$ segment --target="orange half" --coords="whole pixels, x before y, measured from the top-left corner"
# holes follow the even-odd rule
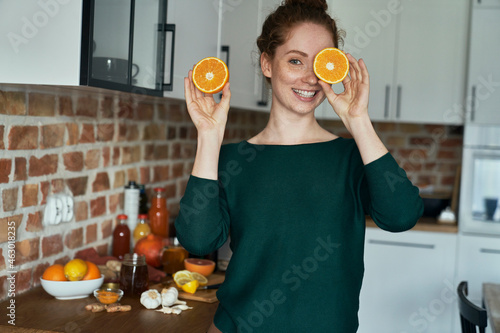
[[[198,62],[195,66],[193,70],[192,76],[193,82],[198,89],[204,93],[210,94],[214,94],[220,92],[228,81],[229,79],[229,71],[227,65],[223,61],[218,58],[214,57],[207,57]]]
[[[345,53],[340,50],[336,48],[325,48],[316,55],[314,61],[314,72],[319,79],[327,83],[331,84],[335,84],[342,81],[347,75],[349,71],[349,62]]]

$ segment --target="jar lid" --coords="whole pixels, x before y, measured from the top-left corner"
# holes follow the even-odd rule
[[[157,192],[165,192],[166,190],[166,189],[161,187],[158,187],[154,188],[154,191]]]
[[[125,214],[119,214],[117,217],[117,219],[121,220],[122,219],[128,219],[128,216]]]

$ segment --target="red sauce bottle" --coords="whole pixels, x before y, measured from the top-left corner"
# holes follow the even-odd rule
[[[117,218],[118,220],[118,224],[115,228],[113,235],[113,248],[112,255],[120,260],[123,260],[125,254],[130,253],[130,230],[127,225],[127,221],[128,217],[124,214],[120,214]]]
[[[165,188],[154,188],[155,195],[152,199],[151,207],[149,211],[149,221],[152,233],[161,237],[168,238],[169,234],[169,212],[167,209]]]

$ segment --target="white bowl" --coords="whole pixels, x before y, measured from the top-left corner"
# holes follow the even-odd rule
[[[57,299],[63,300],[85,298],[92,294],[95,289],[99,288],[102,284],[104,279],[104,275],[101,275],[101,278],[91,280],[77,281],[55,281],[45,280],[40,277],[41,284],[44,290],[49,294],[53,296]]]

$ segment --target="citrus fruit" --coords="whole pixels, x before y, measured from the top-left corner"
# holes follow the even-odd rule
[[[215,268],[215,262],[211,260],[205,259],[192,258],[188,258],[184,260],[184,265],[186,269],[187,270],[191,272],[196,272],[201,274],[205,276],[206,277],[213,273],[213,272]]]
[[[200,286],[204,286],[208,284],[208,281],[206,277],[199,273],[195,272],[191,272],[193,279],[198,281]]]
[[[197,280],[193,280],[189,282],[182,285],[182,287],[181,287],[183,291],[194,294],[196,291],[199,285],[199,283]]]
[[[314,72],[319,79],[325,82],[330,84],[334,84],[342,81],[347,75],[349,71],[349,62],[345,53],[340,50],[336,48],[325,48],[318,53],[315,57],[314,62]]]
[[[225,63],[221,60],[215,57],[208,57],[199,61],[195,66],[193,70],[192,77],[193,83],[198,89],[204,93],[210,94],[214,94],[220,92],[228,81],[229,77],[229,72],[228,68]]]
[[[50,266],[43,272],[42,279],[46,280],[57,281],[67,281],[64,271],[64,266],[63,266],[59,264],[55,264]]]
[[[85,261],[85,262],[87,265],[87,272],[82,279],[83,280],[88,280],[97,279],[101,277],[101,273],[99,267],[98,269],[97,265],[89,261]]]
[[[64,273],[67,279],[71,281],[78,281],[82,279],[85,275],[87,272],[88,268],[86,262],[80,259],[73,259],[68,262],[64,267]]]
[[[173,276],[174,281],[179,288],[180,288],[185,284],[190,282],[194,280],[193,276],[192,276],[191,272],[190,272],[186,270],[182,270],[175,273]]]

